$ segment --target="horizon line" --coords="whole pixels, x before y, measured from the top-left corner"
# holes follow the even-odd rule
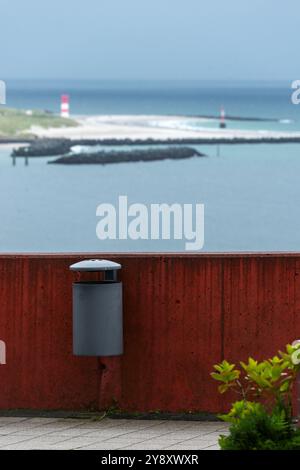
[[[296,77],[290,78],[247,78],[76,78],[64,77],[56,78],[52,77],[48,78],[44,77],[17,77],[9,77],[3,78],[2,76],[2,80],[11,81],[74,81],[72,82],[81,81],[92,81],[97,82],[102,81],[109,82],[107,81],[120,82],[128,81],[130,82],[134,81],[143,82],[286,82],[292,81],[297,79]]]

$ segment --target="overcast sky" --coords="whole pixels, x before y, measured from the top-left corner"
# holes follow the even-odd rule
[[[19,0],[0,0],[0,79],[17,78],[139,79],[300,79],[299,56],[299,30],[300,4],[299,0],[205,0]]]

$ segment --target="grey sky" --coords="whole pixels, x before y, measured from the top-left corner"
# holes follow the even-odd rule
[[[29,0],[0,0],[1,25],[0,30],[0,78],[10,78],[139,79],[292,79],[299,78],[298,26],[300,9],[299,0],[224,0]]]

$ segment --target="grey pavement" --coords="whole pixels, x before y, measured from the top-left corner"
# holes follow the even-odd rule
[[[228,426],[222,422],[200,421],[135,420],[125,419],[113,419],[105,418],[101,420],[82,419],[46,418],[0,417],[0,450],[22,450],[43,449],[54,450],[58,449],[67,450],[116,450],[120,449],[129,450],[139,449],[146,450],[211,450],[218,449],[218,438],[220,434],[227,434]]]

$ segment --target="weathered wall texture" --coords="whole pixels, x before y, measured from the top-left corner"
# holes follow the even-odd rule
[[[84,258],[102,257],[98,254],[32,255],[0,255],[0,339],[7,343],[7,365],[0,365],[0,408],[65,409],[102,409],[114,404],[125,410],[143,411],[148,410],[180,411],[197,410],[215,412],[224,409],[226,401],[217,394],[216,385],[209,376],[213,364],[225,357],[232,361],[244,359],[251,355],[261,358],[274,353],[288,342],[300,337],[300,254],[265,255],[261,254],[216,255],[210,254],[189,255],[169,254],[102,255],[123,264],[121,275],[124,285],[124,323],[125,355],[120,358],[96,358],[76,357],[72,356],[72,322],[71,287],[74,276],[68,269],[71,263]]]

